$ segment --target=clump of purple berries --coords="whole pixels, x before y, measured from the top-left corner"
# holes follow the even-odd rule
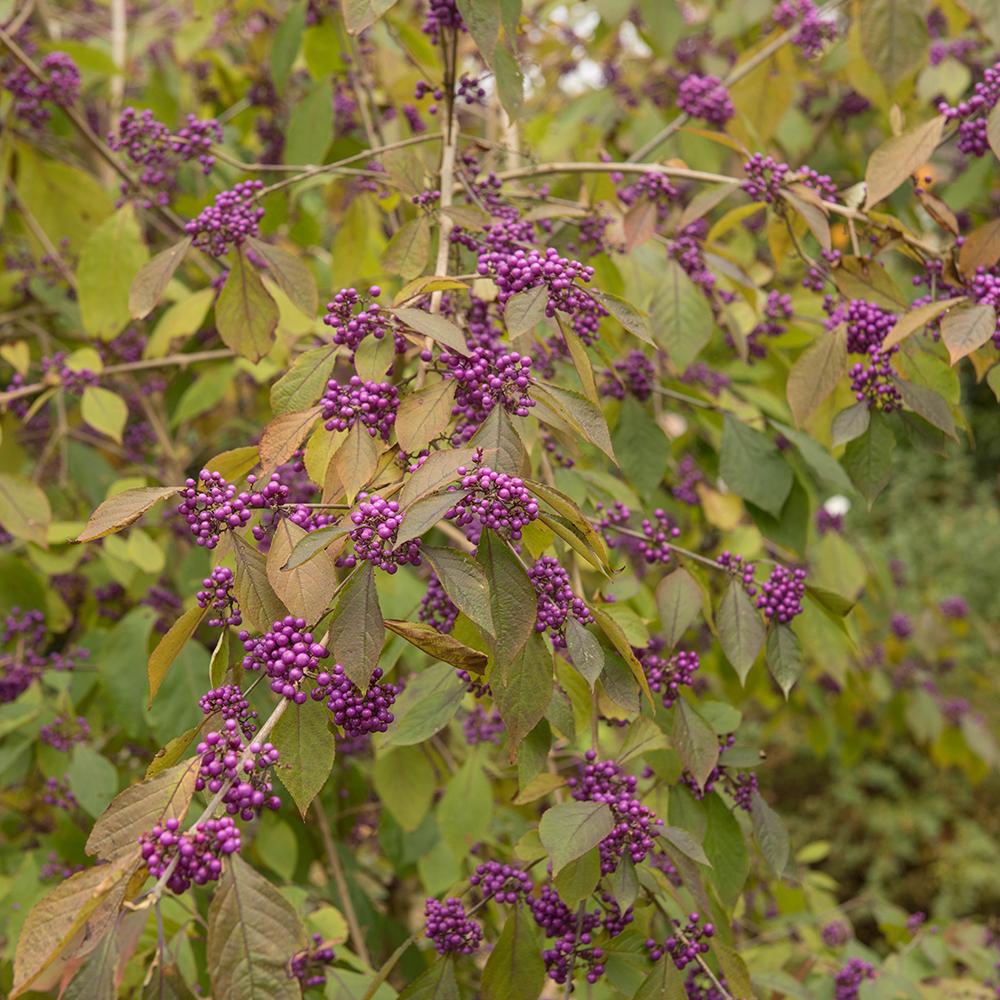
[[[710,948],[709,942],[715,933],[715,926],[710,922],[702,923],[699,913],[690,913],[684,926],[678,919],[673,919],[674,931],[661,943],[652,938],[646,940],[645,945],[652,961],[657,961],[664,956],[668,956],[678,970],[682,970],[692,963],[697,962],[700,956],[709,952]]]
[[[448,488],[453,491],[463,490],[466,494],[443,516],[461,528],[478,522],[482,527],[490,529],[515,541],[521,539],[521,529],[538,518],[539,506],[522,480],[494,470],[484,464],[473,467],[460,466],[457,471],[460,477],[459,483]]]
[[[343,729],[346,737],[352,738],[378,732],[386,732],[394,717],[390,710],[401,688],[392,683],[380,684],[383,674],[382,668],[377,668],[373,671],[367,688],[363,693],[347,675],[342,665],[336,663],[330,672],[323,671],[318,674],[316,680],[317,684],[312,693],[313,700],[320,701],[325,699],[332,714],[334,723]]]
[[[834,20],[823,17],[813,0],[781,0],[772,11],[772,22],[777,26],[787,29],[797,25],[797,30],[791,41],[801,49],[806,58],[813,59],[821,53],[826,43],[836,38],[837,28]]]
[[[259,223],[264,214],[264,209],[255,204],[257,194],[263,187],[262,181],[250,180],[237,183],[233,189],[221,192],[216,196],[213,204],[204,208],[198,216],[186,224],[185,230],[193,239],[194,245],[217,257],[223,257],[232,246],[240,246],[248,237],[257,237],[259,230]]]
[[[858,1000],[861,985],[865,979],[871,980],[876,978],[876,971],[870,963],[858,958],[851,958],[842,969],[837,972],[834,979],[835,991],[835,1000]]]
[[[274,622],[271,630],[258,638],[253,639],[245,629],[238,633],[247,654],[242,661],[243,669],[252,670],[262,669],[271,678],[271,691],[298,704],[304,703],[307,696],[298,686],[307,672],[317,673],[320,661],[328,657],[330,653],[325,646],[315,641],[312,633],[306,630],[307,623],[304,619],[287,616],[282,620]]]
[[[69,752],[75,744],[86,742],[90,738],[91,732],[88,721],[82,715],[72,719],[59,715],[50,723],[41,727],[38,737],[46,744],[61,752]]]
[[[528,574],[538,597],[535,629],[539,632],[549,631],[553,644],[557,648],[566,648],[565,629],[567,620],[572,616],[583,626],[595,620],[583,600],[574,594],[568,573],[555,557],[541,556],[529,570]]]
[[[664,708],[670,709],[680,696],[680,688],[692,685],[696,673],[700,668],[700,659],[696,651],[681,650],[666,658],[660,655],[663,648],[663,640],[654,639],[644,648],[636,651],[639,660],[646,674],[651,690],[661,695]]]
[[[179,820],[170,818],[139,838],[140,854],[151,877],[159,879],[176,858],[176,864],[165,884],[176,894],[184,893],[192,884],[201,885],[218,880],[222,872],[222,858],[240,851],[241,844],[240,831],[229,816],[198,823],[193,830],[179,832]]]
[[[681,81],[678,90],[677,102],[679,109],[692,117],[703,119],[710,124],[722,126],[735,115],[735,109],[727,89],[718,77],[691,73]]]
[[[387,442],[395,422],[399,404],[398,390],[389,382],[366,381],[354,374],[344,386],[335,379],[329,379],[321,404],[326,429],[332,431],[346,431],[360,422],[372,437],[379,436]]]
[[[378,496],[360,493],[358,509],[351,513],[351,522],[356,526],[350,533],[354,553],[338,558],[338,566],[354,567],[358,560],[367,561],[387,573],[394,574],[400,565],[420,565],[421,560],[418,540],[414,539],[396,547],[396,539],[404,517],[396,501],[388,501]]]
[[[379,340],[393,331],[392,316],[374,301],[381,295],[381,287],[374,285],[368,289],[368,299],[363,299],[353,287],[340,290],[327,305],[323,323],[333,329],[333,342],[348,347],[353,355],[362,340],[369,335]],[[405,348],[405,342],[397,336],[396,341],[397,354]]]
[[[799,568],[791,570],[778,564],[762,585],[756,604],[757,608],[762,610],[766,619],[781,624],[787,624],[803,611],[802,600],[805,594],[806,571]]]
[[[461,900],[453,896],[442,901],[432,898],[427,899],[425,907],[425,937],[432,941],[440,954],[472,954],[478,950],[482,943],[482,929],[478,922],[467,916]]]
[[[325,986],[326,978],[325,967],[335,962],[334,948],[324,943],[321,935],[317,933],[312,936],[312,942],[309,947],[295,954],[288,963],[288,977],[298,979],[303,989]]]
[[[495,861],[489,861],[478,865],[470,879],[470,884],[478,887],[483,899],[493,898],[499,903],[512,905],[525,898],[532,892],[533,884],[527,873],[515,866]]]
[[[215,567],[202,582],[202,589],[197,592],[197,600],[200,608],[213,608],[218,614],[208,619],[208,626],[222,628],[228,626],[239,626],[242,622],[242,617],[233,591],[234,577],[232,570],[226,567]]]
[[[40,69],[47,79],[39,80],[25,67],[17,66],[5,75],[1,85],[13,96],[12,114],[33,128],[42,129],[48,122],[52,113],[44,104],[50,103],[62,108],[67,108],[74,104],[79,95],[81,80],[80,73],[73,59],[66,53],[57,51],[48,54],[41,60]]]
[[[245,736],[250,737],[256,730],[257,712],[251,708],[240,686],[235,684],[227,684],[207,691],[199,700],[199,707],[207,717],[217,712],[224,721],[236,720]]]

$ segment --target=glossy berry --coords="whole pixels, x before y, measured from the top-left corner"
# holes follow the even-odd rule
[[[351,515],[351,521],[355,526],[350,535],[353,545],[353,553],[339,558],[337,562],[339,566],[354,567],[358,560],[371,562],[374,566],[393,575],[401,564],[417,566],[421,564],[419,541],[414,539],[397,546],[396,539],[404,518],[397,501],[387,501],[378,496],[360,493],[358,507]]]
[[[378,667],[372,672],[367,689],[363,693],[347,675],[342,665],[336,663],[331,671],[321,671],[316,678],[316,686],[312,693],[312,698],[317,701],[326,700],[335,724],[341,727],[348,738],[386,731],[395,718],[390,710],[401,688],[393,683],[379,684],[384,672]]]
[[[271,679],[271,691],[302,705],[308,696],[298,688],[305,674],[315,674],[319,669],[319,663],[330,655],[327,648],[314,640],[313,634],[308,630],[304,619],[287,616],[282,620],[274,622],[270,631],[254,640],[245,629],[238,634],[247,654],[243,660],[243,669],[252,670],[263,669]]]
[[[778,565],[762,585],[755,605],[764,612],[765,619],[786,625],[803,610],[801,602],[805,594],[806,571],[802,569],[790,570],[783,566]]]
[[[452,897],[441,901],[431,898],[427,899],[425,907],[425,937],[431,940],[440,954],[472,954],[478,950],[482,943],[482,928],[476,921],[466,915],[464,907],[460,899]]]
[[[582,599],[574,595],[568,573],[553,556],[541,556],[529,569],[528,574],[538,598],[535,628],[538,632],[548,631],[555,648],[566,648],[565,629],[567,620],[571,616],[584,626],[595,619]]]
[[[538,505],[521,479],[497,472],[484,465],[472,467],[460,466],[457,470],[460,477],[459,483],[448,488],[453,491],[462,490],[466,494],[443,516],[462,527],[476,523],[516,541],[521,538],[521,529],[538,517]]]
[[[515,866],[495,861],[489,861],[478,865],[470,879],[470,884],[477,887],[483,899],[492,898],[499,903],[512,905],[532,893],[533,884],[528,874]]]
[[[289,961],[288,970],[288,977],[298,979],[303,989],[325,986],[326,980],[326,967],[335,961],[335,953],[333,948],[323,942],[322,935],[317,933],[312,936],[312,940],[309,947],[295,954]]]
[[[237,183],[232,190],[219,193],[212,204],[203,209],[197,217],[186,224],[185,230],[193,239],[194,245],[217,257],[222,257],[234,246],[239,246],[249,237],[257,237],[259,230],[259,223],[264,214],[264,209],[255,204],[256,195],[263,187],[262,181],[250,180]]]
[[[214,627],[239,626],[243,620],[233,591],[234,579],[233,571],[225,567],[215,567],[209,576],[202,581],[202,588],[196,595],[199,606],[203,608],[210,608],[219,613],[208,619],[208,625]]]
[[[350,378],[347,384],[342,385],[335,379],[330,379],[320,403],[326,429],[332,431],[347,431],[359,422],[372,437],[380,436],[383,441],[388,441],[394,424],[399,406],[399,397],[395,386],[388,382],[365,381],[356,375]]]

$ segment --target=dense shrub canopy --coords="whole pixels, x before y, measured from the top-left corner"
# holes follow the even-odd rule
[[[1000,987],[998,786],[996,416],[1000,289],[1000,8],[988,0],[747,0],[342,0],[137,3],[0,3],[1,362],[0,521],[0,899],[0,985],[9,996],[285,998],[671,998],[992,996]]]

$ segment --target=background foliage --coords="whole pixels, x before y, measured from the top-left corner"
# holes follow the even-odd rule
[[[1000,987],[997,650],[1000,591],[996,462],[1000,8],[986,0],[717,1],[348,0],[109,3],[0,3],[0,213],[5,267],[0,279],[0,611],[5,617],[0,658],[0,987],[11,996],[435,998],[584,995],[592,998],[993,996]],[[256,769],[242,786],[211,773],[217,732]],[[305,639],[298,673],[271,651],[286,615]],[[183,839],[222,863],[198,872],[161,835],[170,819]]]

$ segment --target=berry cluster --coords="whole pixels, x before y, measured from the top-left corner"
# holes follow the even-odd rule
[[[179,821],[172,817],[139,838],[140,854],[151,877],[159,879],[176,858],[176,863],[166,883],[167,887],[177,894],[183,893],[193,884],[201,885],[218,880],[221,874],[223,857],[239,852],[241,845],[240,831],[229,816],[198,823],[193,830],[179,832]]]
[[[250,180],[237,183],[233,189],[221,192],[216,196],[213,204],[204,208],[198,216],[186,224],[185,231],[192,237],[195,246],[217,257],[223,257],[233,245],[239,246],[249,237],[257,237],[259,230],[259,223],[264,214],[264,209],[255,204],[257,194],[263,187],[262,181]]]
[[[530,395],[532,358],[494,346],[480,346],[474,348],[468,357],[448,352],[441,357],[447,368],[444,377],[456,380],[456,393],[452,413],[460,419],[452,440],[456,446],[468,441],[493,409],[500,404],[509,415],[526,416],[535,403]]]
[[[352,287],[340,290],[327,305],[323,322],[333,330],[332,342],[348,347],[353,355],[362,340],[370,335],[379,340],[391,332],[394,336],[397,354],[405,350],[405,342],[402,337],[394,332],[392,316],[374,301],[381,295],[381,286],[373,285],[368,290],[367,297],[363,297]]]
[[[316,676],[317,685],[312,693],[312,698],[317,701],[326,700],[336,725],[340,726],[349,739],[377,732],[386,732],[394,717],[390,709],[401,690],[399,686],[391,683],[383,684],[378,683],[384,675],[380,667],[373,671],[366,691],[362,692],[348,677],[342,665],[336,663],[331,672],[322,671]]]
[[[851,958],[842,969],[837,972],[834,979],[835,991],[835,1000],[858,1000],[861,985],[865,979],[872,980],[876,978],[876,971],[871,964],[859,958]]]
[[[239,725],[243,734],[249,738],[256,730],[257,712],[251,708],[241,688],[235,684],[227,684],[207,691],[199,700],[199,707],[207,717],[217,712],[224,721],[235,720]]]
[[[819,55],[827,43],[837,36],[836,22],[823,16],[812,0],[781,0],[772,11],[772,21],[774,25],[787,29],[797,25],[796,33],[791,41],[801,49],[806,58],[812,59]]]
[[[548,630],[554,647],[565,648],[565,628],[568,618],[572,615],[580,624],[585,625],[593,621],[593,616],[582,599],[574,595],[568,573],[553,556],[541,556],[529,570],[528,575],[538,596],[535,628],[539,633]]]
[[[233,591],[234,575],[231,569],[224,567],[215,567],[202,582],[202,589],[196,594],[198,603],[201,608],[213,608],[218,614],[208,620],[208,626],[222,628],[228,626],[239,626],[242,622],[242,617]]]
[[[69,782],[52,777],[46,780],[43,793],[41,797],[43,802],[56,808],[68,811],[75,809],[78,805],[78,801],[69,787]]]
[[[601,872],[606,875],[615,871],[623,855],[627,853],[635,865],[640,863],[653,848],[656,830],[663,822],[635,796],[637,778],[625,773],[620,766],[611,761],[597,762],[595,751],[591,750],[585,754],[586,763],[580,767],[577,775],[566,780],[573,798],[578,801],[603,802],[609,804],[615,824],[611,832],[600,842]]]
[[[473,467],[461,466],[456,470],[460,477],[459,483],[449,486],[450,491],[464,491],[465,495],[443,516],[463,528],[476,522],[482,527],[498,532],[515,541],[521,539],[521,529],[538,517],[539,506],[521,479],[498,472],[483,464]]]
[[[347,431],[359,421],[373,438],[378,435],[387,442],[397,416],[399,401],[397,389],[389,382],[366,381],[354,374],[346,385],[342,385],[335,379],[329,379],[321,401],[323,417],[326,429],[332,431]]]
[[[67,651],[45,651],[47,640],[44,615],[38,610],[23,612],[16,606],[11,608],[0,626],[0,705],[14,701],[47,669],[66,671],[74,669],[78,660],[86,659],[89,654],[87,650],[75,647]]]
[[[710,124],[723,127],[735,114],[735,109],[727,89],[719,78],[711,75],[702,76],[692,72],[681,81],[678,89],[677,102],[679,109],[692,117],[703,119]]]
[[[677,466],[676,472],[677,480],[671,488],[671,494],[677,501],[693,506],[699,506],[700,500],[696,488],[698,484],[705,480],[692,455],[686,454],[681,459]]]
[[[640,527],[645,538],[638,541],[637,548],[640,555],[650,565],[668,563],[672,557],[671,541],[680,536],[680,529],[663,509],[657,508],[653,513],[653,518],[643,518]]]
[[[825,925],[821,930],[821,937],[825,945],[832,948],[841,946],[847,943],[850,939],[852,935],[851,927],[847,922],[837,920]]]
[[[575,282],[590,282],[594,275],[594,268],[560,255],[556,249],[548,248],[543,252],[533,248],[527,250],[504,248],[483,251],[478,258],[477,273],[482,276],[492,275],[497,285],[501,307],[515,294],[545,284],[547,291],[546,316],[552,318],[559,312],[571,315],[573,328],[588,345],[597,338],[600,318],[608,313]]]
[[[266,807],[276,811],[280,806],[280,799],[272,794],[272,786],[265,775],[278,761],[280,752],[270,743],[254,742],[245,747],[237,719],[226,719],[220,731],[209,732],[195,749],[201,760],[199,773],[195,783],[196,791],[206,789],[214,795],[229,783],[223,800],[230,815],[238,814],[245,820],[252,820]],[[244,752],[249,750],[249,756],[243,761]]]
[[[61,752],[69,752],[74,744],[86,742],[90,738],[91,732],[88,721],[80,715],[74,719],[64,717],[59,715],[50,723],[41,727],[39,734],[41,741]]]
[[[975,84],[973,95],[956,106],[952,106],[943,100],[938,103],[938,110],[948,121],[960,121],[959,128],[958,149],[970,156],[981,157],[990,150],[988,135],[988,120],[990,113],[1000,99],[1000,61],[985,70],[982,80]]]
[[[743,557],[732,553],[728,550],[724,550],[718,557],[718,563],[723,567],[735,578],[739,578],[743,588],[749,596],[755,596],[757,592],[755,581],[755,564],[749,561],[744,562]]]
[[[805,585],[806,571],[802,569],[790,570],[778,564],[761,587],[756,606],[763,611],[765,618],[769,621],[775,621],[781,624],[787,624],[803,610],[801,601],[805,594]]]
[[[85,388],[97,385],[99,381],[98,374],[88,368],[73,369],[66,362],[67,352],[58,352],[50,357],[43,357],[40,362],[43,381],[59,384],[67,392],[78,396],[83,394]]]
[[[245,526],[251,518],[250,495],[246,493],[237,493],[236,487],[225,480],[220,473],[203,469],[199,474],[198,479],[188,478],[181,493],[182,501],[176,510],[188,523],[198,545],[212,549],[218,544],[221,532]]]
[[[499,903],[512,905],[525,898],[532,892],[533,884],[528,874],[515,866],[495,861],[488,861],[478,865],[470,879],[470,884],[478,887],[483,899],[493,898]]]
[[[456,0],[428,0],[424,21],[421,30],[429,37],[432,42],[437,43],[440,35],[444,31],[465,30],[465,25],[457,6]]]
[[[310,946],[294,955],[289,961],[288,970],[289,978],[298,979],[303,989],[325,986],[326,980],[325,967],[331,964],[335,961],[334,949],[323,942],[322,935],[317,933],[312,936],[312,942]]]
[[[837,189],[829,176],[820,174],[811,168],[805,166],[794,170],[789,164],[776,160],[773,156],[755,153],[742,165],[747,178],[741,186],[742,190],[750,196],[752,200],[771,204],[778,201],[781,189],[788,184],[797,183],[816,191],[820,196],[828,200],[834,200],[837,196]]]
[[[690,913],[686,924],[682,925],[680,920],[673,919],[674,931],[661,943],[652,938],[647,939],[645,943],[650,959],[655,962],[665,955],[669,956],[678,970],[682,970],[690,964],[698,961],[698,957],[709,952],[710,948],[709,940],[715,935],[715,926],[710,922],[702,923],[699,913]]]
[[[428,580],[427,589],[421,600],[418,615],[419,621],[429,625],[438,631],[446,634],[451,632],[459,613],[458,609],[451,600],[437,576],[433,574]]]
[[[198,162],[207,177],[216,161],[211,152],[213,143],[222,143],[222,128],[216,119],[200,120],[192,114],[188,114],[186,125],[175,133],[155,118],[150,110],[139,111],[132,107],[126,107],[119,119],[116,131],[108,135],[108,144],[113,149],[124,153],[133,164],[141,168],[139,182],[142,186],[155,192],[155,203],[162,206],[168,205],[177,184],[177,173],[181,164],[194,160]],[[126,180],[122,186],[122,195],[128,195],[131,184]]]
[[[391,574],[395,573],[400,565],[417,565],[421,563],[419,541],[414,539],[396,547],[395,542],[404,517],[396,501],[387,501],[378,496],[360,493],[358,509],[351,513],[351,522],[356,526],[350,533],[354,553],[339,557],[336,565],[344,567],[354,567],[358,560],[369,561],[375,566]]]
[[[44,81],[37,79],[26,67],[16,66],[3,77],[2,86],[13,96],[12,114],[34,129],[41,129],[49,122],[50,111],[44,104],[49,103],[68,109],[79,97],[81,79],[79,71],[73,59],[66,53],[57,51],[47,54],[41,62],[40,68],[47,77]]]
[[[957,595],[952,595],[941,600],[938,605],[939,610],[944,617],[957,620],[965,620],[969,615],[969,605],[967,600],[963,596]]]
[[[662,224],[666,219],[672,205],[676,202],[679,192],[664,173],[644,173],[635,181],[618,189],[617,194],[622,204],[630,207],[642,199],[656,206],[657,221]],[[615,180],[622,175],[616,173]]]
[[[471,746],[488,743],[499,745],[503,742],[505,731],[505,726],[498,710],[493,708],[488,714],[482,705],[476,705],[463,722],[463,731],[466,742]]]
[[[545,883],[538,897],[529,897],[528,903],[535,921],[547,937],[556,938],[554,945],[543,952],[543,958],[549,978],[559,984],[566,984],[571,968],[578,963],[587,969],[587,981],[594,984],[604,972],[604,953],[602,949],[593,945],[593,933],[600,925],[600,915],[598,911],[584,913],[581,919],[565,904],[551,884]]]
[[[829,510],[825,507],[821,507],[817,510],[816,519],[816,529],[821,536],[829,533],[842,534],[844,527],[844,515],[841,513],[835,513]]]
[[[482,943],[482,928],[476,921],[466,915],[464,907],[460,899],[451,897],[442,901],[432,898],[427,899],[425,907],[425,936],[432,941],[440,954],[472,954],[478,950]]]
[[[660,655],[663,649],[663,639],[655,638],[645,647],[635,651],[647,677],[651,690],[661,695],[664,708],[670,709],[680,696],[680,689],[693,683],[695,674],[700,668],[700,658],[695,651],[680,650],[666,659]]]
[[[767,353],[765,338],[774,338],[784,333],[787,328],[786,324],[793,316],[792,298],[787,294],[772,290],[768,294],[763,313],[763,317],[746,336],[748,350],[750,357],[763,358]]]
[[[291,699],[297,704],[305,703],[306,693],[299,690],[299,683],[307,672],[314,673],[319,670],[319,661],[329,657],[329,652],[325,646],[315,641],[312,633],[306,630],[307,623],[304,619],[287,616],[282,620],[274,622],[271,631],[254,640],[245,629],[238,633],[247,654],[242,661],[243,669],[252,670],[263,669],[271,679],[271,690],[285,698]]]
[[[626,392],[643,402],[649,399],[656,385],[656,371],[653,362],[640,350],[631,350],[623,359],[614,363],[614,371],[606,370],[600,389],[602,394],[619,400],[624,399]]]

